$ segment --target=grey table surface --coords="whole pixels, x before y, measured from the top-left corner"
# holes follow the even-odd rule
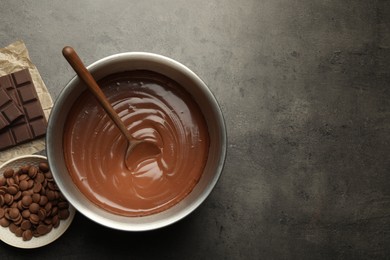
[[[0,46],[4,47],[17,40],[24,41],[54,100],[74,74],[60,52],[65,45],[74,46],[87,64],[114,53],[133,51],[153,52],[173,58],[189,67],[206,82],[216,97],[223,111],[228,131],[228,155],[221,179],[205,203],[187,218],[169,227],[146,233],[128,233],[105,228],[78,214],[68,231],[54,243],[40,249],[20,250],[0,242],[0,259],[33,258],[113,259],[117,257],[171,259],[352,259],[390,258],[390,48],[390,1],[380,0],[312,0],[173,1],[166,0],[146,1],[10,1],[0,0]]]

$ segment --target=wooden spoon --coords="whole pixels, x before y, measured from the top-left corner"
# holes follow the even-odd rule
[[[102,106],[106,112],[113,121],[120,131],[126,138],[128,142],[125,158],[125,163],[128,169],[131,169],[131,162],[139,162],[155,156],[161,153],[159,148],[154,143],[144,140],[140,140],[133,138],[129,131],[120,118],[109,102],[93,77],[84,65],[76,52],[72,47],[67,46],[62,49],[63,55],[68,62],[77,74],[82,80],[86,85],[91,92]]]

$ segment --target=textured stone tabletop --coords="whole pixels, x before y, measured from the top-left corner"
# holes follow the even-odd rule
[[[22,256],[31,258],[115,259],[120,257],[166,259],[347,259],[388,258],[390,254],[390,3],[384,0],[325,1],[315,0],[169,1],[52,1],[1,1],[0,18],[0,48],[18,40],[23,40],[54,101],[74,73],[60,53],[65,44],[73,46],[87,64],[109,55],[121,52],[142,51],[157,53],[173,58],[189,67],[206,82],[222,107],[228,131],[228,155],[221,178],[209,198],[192,214],[183,220],[164,229],[141,233],[128,233],[109,229],[95,223],[78,213],[68,231],[55,242],[43,248],[26,251],[0,243],[0,259],[15,259]]]

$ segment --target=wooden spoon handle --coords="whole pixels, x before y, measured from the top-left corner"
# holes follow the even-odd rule
[[[76,52],[72,47],[67,46],[62,49],[63,55],[77,74],[82,80],[88,88],[97,99],[102,106],[106,112],[114,122],[115,124],[126,137],[130,141],[134,140],[126,127],[105,96],[103,92],[98,85],[93,77],[87,69],[81,60]]]

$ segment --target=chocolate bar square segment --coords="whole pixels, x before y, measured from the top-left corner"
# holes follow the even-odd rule
[[[4,108],[2,112],[3,114],[7,119],[9,123],[11,123],[18,118],[22,116],[23,116],[23,114],[16,105],[12,102],[8,105],[8,106]]]
[[[11,88],[13,86],[9,77],[9,75],[4,76],[0,77],[0,88],[5,89]]]
[[[9,125],[9,123],[0,112],[0,130]]]
[[[7,148],[11,146],[15,145],[14,139],[10,131],[1,131],[0,134],[0,150]]]
[[[12,129],[12,133],[15,140],[15,143],[21,143],[31,139],[33,137],[30,131],[28,124],[20,124],[22,125],[14,126]]]
[[[28,84],[28,85],[23,86],[19,88],[18,87],[18,92],[21,99],[22,103],[27,103],[25,102],[33,101],[38,99],[36,91],[33,85],[32,84]]]
[[[30,125],[34,135],[37,137],[42,136],[46,133],[47,122],[46,121],[44,118],[39,118],[30,123]]]
[[[0,107],[1,107],[10,102],[11,101],[12,101],[8,94],[4,91],[6,90],[0,88]]]
[[[28,103],[24,105],[25,114],[27,115],[28,120],[32,120],[39,117],[42,117],[42,109],[40,103],[36,102],[31,102],[33,103]]]
[[[17,105],[18,105],[21,110],[22,110],[22,107],[20,103],[14,82],[11,76],[9,75],[7,75],[0,77],[0,89],[4,91],[1,94],[3,97],[4,93]]]
[[[17,86],[18,85],[22,85],[23,83],[30,82],[32,81],[31,76],[27,68],[23,70],[19,71],[12,74],[14,80]]]
[[[20,109],[13,101],[9,95],[8,95],[4,89],[0,89],[0,130],[7,126],[17,119],[23,116],[23,112]]]

